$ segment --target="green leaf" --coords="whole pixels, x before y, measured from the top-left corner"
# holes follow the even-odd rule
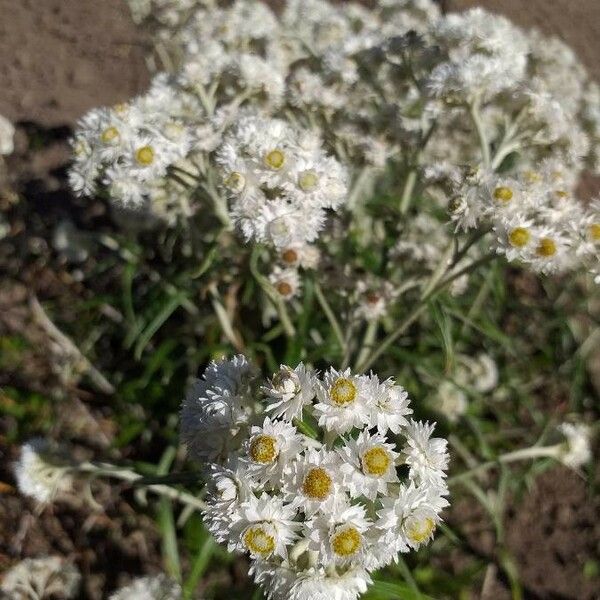
[[[183,599],[188,600],[192,599],[197,585],[207,568],[213,555],[216,544],[211,535],[207,534],[194,559],[190,573],[185,582],[183,589]]]
[[[139,360],[144,350],[154,335],[178,308],[186,298],[182,292],[169,297],[160,310],[143,331],[140,335],[135,348],[134,355],[137,360]]]
[[[380,581],[376,580],[368,591],[364,596],[364,600],[435,600],[432,598],[414,591],[407,583]]]

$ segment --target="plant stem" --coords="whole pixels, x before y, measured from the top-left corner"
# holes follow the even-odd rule
[[[291,338],[295,336],[295,328],[290,318],[284,301],[279,295],[268,279],[258,270],[258,262],[262,248],[258,243],[253,248],[250,260],[250,270],[254,277],[277,310],[281,323],[287,337]]]
[[[372,350],[374,341],[376,339],[379,323],[378,319],[372,319],[368,324],[361,345],[356,363],[358,365],[367,360],[369,354]]]
[[[496,254],[489,254],[471,263],[464,268],[444,279],[440,276],[436,273],[434,273],[419,301],[410,313],[399,325],[395,330],[386,337],[368,359],[357,365],[356,372],[363,372],[370,368],[374,363],[406,330],[425,310],[429,300],[451,284],[455,280],[463,275],[472,271],[496,257]],[[447,275],[448,270],[444,271]]]
[[[144,477],[136,472],[109,464],[88,462],[77,466],[71,469],[76,472],[85,473],[100,477],[106,477],[134,483],[143,481]],[[188,492],[184,492],[163,484],[150,484],[146,488],[156,494],[179,502],[185,505],[190,506],[197,510],[203,510],[207,507],[203,501]]]
[[[413,194],[417,179],[417,169],[413,167],[408,173],[403,189],[399,206],[399,210],[402,215],[406,214],[410,206],[412,200]]]
[[[337,319],[318,282],[315,280],[314,288],[316,297],[332,328],[334,334],[338,342],[343,353],[346,352],[347,347],[341,327]]]
[[[490,150],[489,143],[485,129],[481,120],[480,107],[480,99],[476,98],[470,105],[469,110],[470,115],[478,135],[482,154],[483,163],[486,168],[489,168],[491,164]]]
[[[472,476],[486,471],[503,464],[543,457],[550,458],[548,457],[557,458],[562,447],[562,444],[552,446],[532,447],[518,450],[504,454],[493,460],[482,463],[462,473],[448,479],[448,485],[459,482]]]

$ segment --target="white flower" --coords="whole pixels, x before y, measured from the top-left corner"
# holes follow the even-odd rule
[[[445,380],[439,386],[437,393],[437,400],[435,404],[435,409],[441,413],[452,423],[457,422],[460,417],[465,414],[468,405],[466,395],[462,389],[452,382]]]
[[[315,396],[315,376],[313,372],[308,370],[303,363],[299,363],[294,370],[282,364],[280,369],[263,389],[269,401],[266,410],[276,418],[282,418],[288,421],[295,419],[302,419],[302,409],[311,403]]]
[[[8,155],[12,153],[14,149],[14,139],[15,129],[11,122],[6,118],[0,114],[0,155]]]
[[[377,427],[378,432],[385,436],[389,430],[396,434],[400,432],[402,428],[408,425],[408,421],[406,417],[414,412],[409,406],[410,400],[406,391],[403,387],[395,383],[393,379],[388,379],[377,386],[373,393],[374,397],[374,401],[370,407],[370,418],[369,422]]]
[[[190,455],[197,460],[224,460],[231,449],[238,447],[241,442],[240,436],[244,434],[244,429],[253,411],[253,401],[251,385],[256,375],[256,370],[241,354],[228,361],[211,362],[205,371],[202,379],[194,382],[182,404],[180,433]]]
[[[279,295],[285,300],[290,300],[298,295],[300,291],[301,285],[300,279],[297,270],[292,268],[282,268],[276,265],[269,276],[269,280]]]
[[[206,499],[206,507],[204,511],[205,522],[209,530],[219,542],[226,542],[233,524],[241,518],[240,513],[241,505],[252,497],[251,484],[238,460],[231,459],[226,466],[212,464],[209,469],[208,492]]]
[[[559,453],[559,460],[568,467],[576,469],[590,461],[592,456],[590,444],[590,429],[586,425],[578,424],[563,423],[558,427],[559,431],[566,437],[566,443]]]
[[[396,495],[382,499],[383,507],[378,512],[377,528],[381,531],[386,544],[390,544],[395,547],[398,552],[407,552],[411,549],[418,549],[421,545],[430,541],[437,525],[440,521],[439,513],[448,503],[442,496],[448,492],[443,488],[439,490],[428,485],[416,486],[412,482],[407,486],[402,484]]]
[[[309,542],[308,549],[319,553],[319,559],[322,564],[348,565],[346,564],[361,565],[369,551],[369,544],[367,532],[371,524],[367,518],[365,509],[361,505],[347,506],[340,504],[331,512],[318,514],[305,524],[305,534]]]
[[[43,504],[51,502],[58,494],[66,492],[72,489],[72,478],[69,472],[69,466],[57,453],[50,443],[43,439],[32,439],[21,447],[20,459],[14,464],[14,472],[19,491],[24,495],[33,498]]]
[[[292,585],[288,596],[289,600],[357,600],[360,595],[367,591],[367,587],[371,583],[371,579],[367,571],[359,566],[354,566],[343,570],[342,574],[327,571],[323,568],[317,569],[310,569],[299,574],[296,580]]]
[[[282,499],[264,494],[257,498],[253,496],[240,506],[240,519],[233,525],[228,546],[229,551],[237,550],[244,552],[248,552],[251,556],[264,559],[274,555],[285,558],[287,554],[287,548],[298,537],[297,530],[301,524],[294,520],[298,509],[290,504],[285,504]]]
[[[0,590],[2,597],[8,600],[31,600],[31,598],[61,598],[68,600],[76,597],[80,591],[81,575],[75,566],[56,556],[50,556],[36,559],[25,559],[3,573],[2,581],[0,585]]]
[[[362,431],[356,439],[349,438],[343,447],[336,449],[344,463],[339,467],[344,476],[344,486],[353,498],[364,496],[373,501],[379,495],[386,495],[389,483],[397,482],[396,466],[399,453],[394,451],[394,444],[388,443],[383,435],[379,434],[370,435],[368,431]]]
[[[475,362],[471,365],[474,381],[474,386],[476,390],[482,393],[486,393],[492,391],[498,384],[498,369],[496,363],[492,357],[486,354],[482,353],[476,357]]]
[[[284,421],[272,421],[268,416],[261,427],[253,426],[250,431],[249,438],[244,445],[244,455],[241,459],[246,466],[248,475],[254,479],[260,485],[278,486],[284,471],[289,466],[289,462],[299,454],[303,449],[302,437],[296,433],[296,428]]]
[[[355,315],[360,318],[370,321],[379,319],[385,316],[391,303],[397,295],[395,288],[390,282],[385,281],[378,285],[371,285],[367,282],[363,280],[358,280],[356,287],[356,291],[359,297],[358,304],[355,310]]]
[[[320,450],[308,449],[291,464],[284,480],[283,491],[285,498],[309,517],[318,511],[325,512],[331,512],[341,503],[346,503],[346,496],[343,490],[343,478],[340,469],[341,463],[339,455],[322,447]]]
[[[130,584],[120,589],[110,596],[109,600],[180,600],[182,596],[182,590],[178,583],[172,580],[165,575],[162,574],[157,576],[150,576],[136,579]]]
[[[354,427],[362,428],[369,423],[369,416],[375,399],[373,394],[377,391],[378,383],[377,378],[361,375],[352,375],[349,368],[342,372],[330,368],[324,375],[322,381],[317,382],[316,389],[318,402],[314,405],[314,411],[320,425],[328,431],[334,431],[340,434],[348,432]]]
[[[406,464],[410,467],[410,478],[419,484],[430,484],[440,486],[444,485],[449,459],[447,451],[447,440],[440,438],[431,438],[435,425],[411,420],[406,430],[407,442],[403,450]]]

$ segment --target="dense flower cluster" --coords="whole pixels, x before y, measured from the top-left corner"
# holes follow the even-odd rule
[[[460,186],[459,193],[452,204],[452,217],[458,228],[491,227],[495,250],[511,261],[517,260],[527,264],[536,271],[543,273],[553,273],[575,268],[580,262],[597,271],[600,264],[600,203],[596,201],[585,207],[573,197],[573,188],[576,183],[571,175],[564,172],[558,163],[545,161],[538,171],[527,170],[513,177],[482,172],[467,176]]]
[[[206,499],[205,523],[217,540],[227,544],[229,550],[249,553],[252,560],[252,573],[273,599],[312,600],[329,598],[354,599],[368,587],[370,572],[393,561],[399,552],[413,551],[432,539],[448,494],[445,481],[448,459],[446,440],[433,437],[434,425],[411,420],[412,411],[406,391],[392,380],[380,381],[376,375],[356,375],[331,368],[319,375],[301,363],[294,369],[285,365],[265,383],[243,356],[212,363],[190,391],[182,406],[181,431],[191,457],[205,463],[210,492]]]
[[[233,202],[231,210],[234,218],[246,239],[269,243],[282,252],[299,247],[315,240],[325,221],[325,208],[337,209],[345,200],[347,193],[346,174],[338,161],[324,153],[320,138],[312,131],[296,131],[284,121],[253,116],[240,118],[235,127],[225,138],[217,153],[217,162],[222,172],[222,179]]]

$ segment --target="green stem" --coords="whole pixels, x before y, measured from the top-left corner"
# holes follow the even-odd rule
[[[413,194],[417,179],[417,172],[416,168],[412,168],[408,173],[403,189],[400,202],[399,209],[401,215],[406,214],[410,206],[412,200]]]
[[[485,129],[481,120],[480,108],[481,108],[479,99],[475,99],[469,107],[469,112],[479,138],[480,146],[481,147],[483,163],[486,168],[489,168],[491,163],[490,150],[489,143]]]
[[[364,335],[361,345],[358,357],[356,361],[356,365],[359,365],[368,359],[368,357],[373,348],[374,342],[376,338],[379,324],[379,320],[375,319],[369,322]]]
[[[489,254],[471,263],[464,268],[440,281],[441,278],[435,272],[425,290],[430,290],[422,295],[418,303],[409,314],[398,326],[395,330],[386,337],[368,359],[356,366],[358,372],[363,372],[369,369],[375,362],[410,326],[413,322],[417,320],[427,307],[427,302],[436,295],[447,287],[455,280],[463,275],[472,271],[497,256],[494,254]],[[439,281],[436,286],[435,281]]]
[[[318,282],[315,281],[314,288],[317,299],[331,326],[334,334],[340,346],[341,350],[345,353],[347,348],[343,333],[340,325]]]
[[[250,260],[250,271],[269,299],[270,299],[277,311],[283,328],[288,338],[294,337],[296,332],[284,302],[270,282],[258,269],[258,262],[262,248],[260,244],[256,244],[253,248]]]
[[[482,463],[466,471],[448,479],[449,485],[459,482],[473,476],[484,472],[500,465],[524,460],[528,460],[538,458],[558,458],[562,444],[553,446],[535,447],[531,447],[510,452],[500,456],[496,459]]]
[[[110,464],[89,462],[91,463],[84,463],[73,468],[71,471],[90,474],[95,476],[111,478],[129,482],[133,484],[138,484],[145,479],[143,476],[131,470],[118,467]],[[172,499],[197,510],[203,510],[207,507],[204,502],[195,496],[163,484],[151,484],[147,486],[148,490],[160,496]]]

